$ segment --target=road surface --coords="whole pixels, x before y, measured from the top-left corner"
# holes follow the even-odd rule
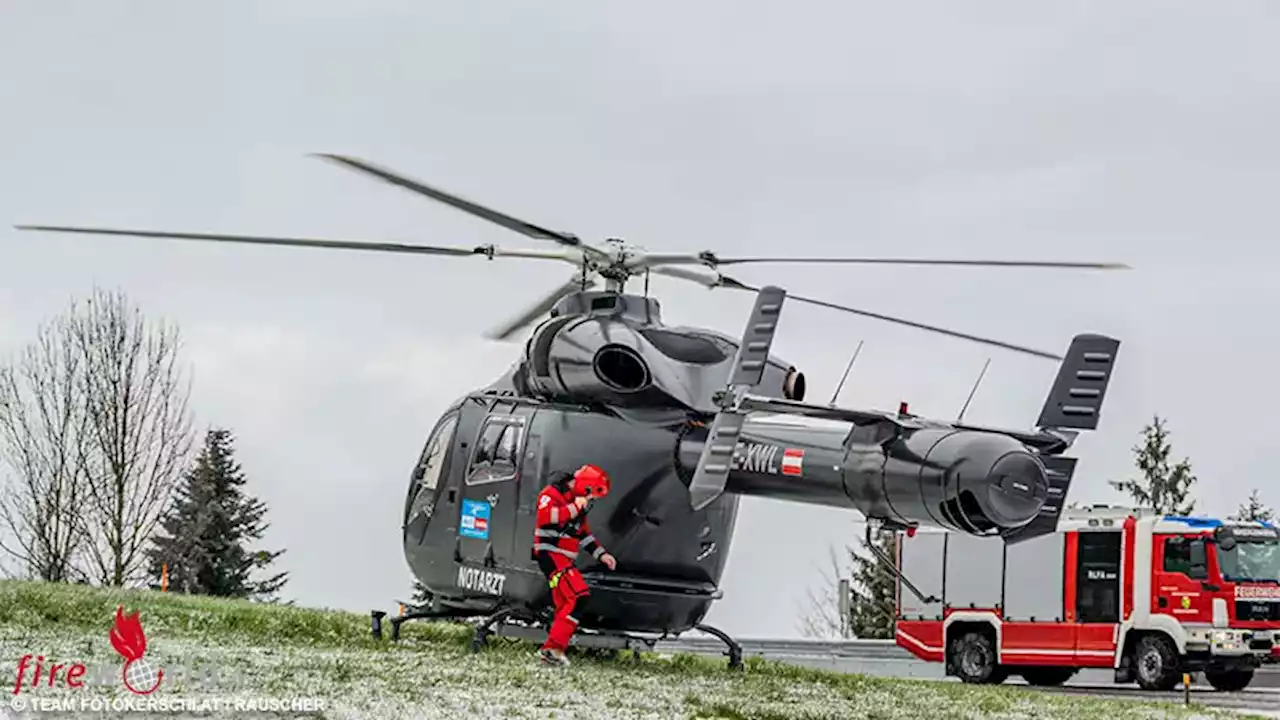
[[[941,664],[920,661],[889,641],[852,641],[840,642],[795,640],[739,639],[745,656],[758,656],[789,664],[830,670],[845,673],[889,677],[955,681],[944,676]],[[1280,718],[1280,667],[1259,670],[1249,688],[1242,692],[1226,693],[1216,691],[1198,678],[1193,679],[1191,698],[1194,702],[1218,708],[1257,712]],[[1083,670],[1061,688],[1036,688],[1041,691],[1113,698],[1180,702],[1183,696],[1181,690],[1174,693],[1146,692],[1131,684],[1114,684],[1113,672],[1104,670]],[[691,634],[678,640],[661,642],[656,649],[660,652],[689,652],[701,655],[720,656],[725,652],[725,645],[713,638]],[[1011,678],[1006,684],[1027,686],[1020,678]]]

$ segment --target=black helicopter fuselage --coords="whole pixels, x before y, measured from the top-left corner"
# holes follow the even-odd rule
[[[428,444],[443,443],[448,449],[427,464],[424,483],[411,492],[406,509],[404,544],[409,567],[441,605],[484,614],[510,602],[536,607],[546,601],[548,585],[531,555],[537,495],[556,471],[573,469],[585,463],[601,464],[612,475],[613,493],[591,505],[587,518],[595,535],[618,560],[617,571],[609,572],[585,554],[579,562],[594,590],[577,615],[585,627],[637,632],[680,632],[700,621],[716,597],[734,527],[738,498],[728,494],[701,511],[692,510],[676,459],[677,444],[688,423],[683,413],[663,411],[642,418],[622,417],[588,407],[546,402],[512,396],[470,395],[448,411]]]
[[[997,534],[1026,527],[1063,499],[1075,461],[1050,456],[1068,445],[1052,434],[1017,433],[802,404],[805,379],[792,365],[770,355],[753,393],[761,402],[779,404],[784,415],[828,416],[824,424],[768,412],[751,412],[737,437],[724,492],[700,508],[691,502],[691,485],[717,411],[715,392],[730,383],[738,342],[704,329],[661,327],[651,298],[585,293],[569,297],[531,336],[522,359],[490,387],[469,394],[450,406],[432,431],[414,471],[404,509],[403,544],[410,570],[432,595],[432,611],[476,616],[515,606],[536,610],[548,603],[548,586],[531,554],[537,493],[558,474],[592,462],[612,477],[612,494],[592,504],[587,516],[595,536],[618,560],[613,572],[584,554],[579,561],[593,593],[574,613],[585,628],[635,633],[680,633],[698,625],[720,594],[720,582],[733,539],[739,496],[749,495],[848,508],[901,527],[934,526],[972,534]],[[1074,370],[1067,358],[1045,408],[1079,389],[1062,383]],[[1081,335],[1068,355],[1084,357],[1088,348],[1110,339]]]
[[[521,360],[491,386],[463,397],[442,416],[425,445],[406,499],[403,539],[407,562],[438,605],[469,612],[487,612],[507,604],[542,605],[548,597],[547,584],[531,555],[536,497],[557,472],[570,471],[588,462],[602,466],[612,477],[612,495],[594,502],[587,515],[593,531],[619,562],[615,572],[581,559],[593,595],[576,614],[585,627],[637,632],[681,632],[700,621],[716,597],[733,533],[739,498],[729,493],[701,511],[690,508],[688,484],[694,467],[681,465],[680,443],[714,415],[713,393],[723,388],[730,374],[738,342],[708,329],[663,327],[656,299],[608,292],[584,292],[565,297],[531,335]],[[771,397],[803,400],[805,377],[789,364],[771,356],[758,391]]]

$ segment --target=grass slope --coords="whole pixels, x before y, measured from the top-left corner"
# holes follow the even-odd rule
[[[759,718],[765,720],[812,718],[936,719],[949,718],[1030,718],[1126,720],[1140,718],[1241,717],[1199,709],[1051,695],[1023,689],[848,676],[752,660],[744,673],[729,673],[722,661],[686,656],[601,660],[579,655],[571,669],[538,667],[530,645],[498,641],[479,654],[469,652],[469,627],[446,624],[408,624],[400,644],[372,640],[367,615],[139,591],[114,591],[78,586],[5,581],[0,582],[0,647],[11,699],[18,658],[28,653],[45,656],[46,662],[85,663],[91,685],[81,688],[24,688],[22,698],[100,695],[129,697],[119,681],[121,660],[107,640],[117,605],[138,611],[147,637],[146,662],[165,671],[163,685],[152,697],[326,698],[322,717],[429,718]]]

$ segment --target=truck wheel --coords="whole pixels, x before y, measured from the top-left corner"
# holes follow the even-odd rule
[[[1219,691],[1228,692],[1234,692],[1242,690],[1250,684],[1254,674],[1253,669],[1235,669],[1231,670],[1206,670],[1204,674],[1206,679],[1212,687]]]
[[[963,682],[970,684],[997,684],[1003,682],[1007,675],[997,664],[997,656],[990,638],[985,634],[977,632],[970,632],[963,635],[952,643],[951,649],[952,659],[951,663],[957,676]]]
[[[1021,672],[1022,676],[1027,683],[1034,686],[1060,686],[1076,674],[1076,668],[1047,666],[1026,668]]]
[[[1171,640],[1163,634],[1153,634],[1142,637],[1137,644],[1134,656],[1134,666],[1137,683],[1144,691],[1171,691],[1177,686],[1179,678],[1179,658],[1176,648]]]

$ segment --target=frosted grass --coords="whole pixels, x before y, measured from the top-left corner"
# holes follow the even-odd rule
[[[89,687],[24,690],[45,697],[67,697],[86,692],[108,697],[129,697],[118,681],[122,661],[106,638],[118,603],[139,611],[148,639],[146,660],[166,673],[158,696],[241,698],[324,698],[324,718],[591,718],[642,719],[703,718],[928,720],[939,719],[1045,720],[1241,718],[1229,711],[1049,694],[1013,687],[972,687],[954,683],[847,676],[750,660],[744,672],[728,672],[723,660],[680,656],[604,659],[576,653],[570,668],[545,668],[536,663],[531,645],[497,639],[481,653],[470,653],[468,628],[450,625],[406,625],[402,643],[376,642],[369,637],[368,618],[362,615],[137,592],[116,592],[9,582],[0,583],[0,645],[11,692],[18,657],[31,652],[59,662],[81,662],[89,666]]]

